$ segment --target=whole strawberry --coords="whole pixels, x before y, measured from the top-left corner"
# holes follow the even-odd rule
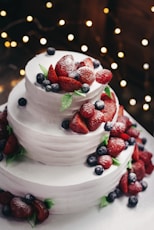
[[[77,71],[80,76],[79,81],[80,79],[81,83],[86,83],[90,85],[94,82],[95,78],[95,75],[93,69],[87,66],[82,66],[84,67],[80,67]]]
[[[128,193],[131,195],[136,195],[140,192],[142,191],[142,186],[140,182],[138,181],[134,182],[136,183],[132,183],[128,185]]]
[[[93,116],[95,108],[95,107],[91,102],[87,102],[83,104],[80,109],[80,113],[84,118],[88,118],[92,116]]]
[[[126,146],[125,147],[125,142],[122,138],[116,137],[111,137],[108,142],[107,146],[108,154],[109,154],[113,157],[117,157],[121,152],[122,151],[124,150]]]
[[[125,124],[121,122],[116,122],[113,126],[111,130],[111,134],[110,132],[111,136],[115,136],[116,137],[120,136],[120,134],[124,133],[126,128]]]
[[[106,69],[102,69],[102,70],[97,71],[95,75],[96,79],[97,82],[101,84],[106,84],[110,82],[112,78],[112,72],[110,70]]]
[[[109,155],[103,155],[99,157],[98,160],[98,164],[102,165],[104,169],[107,169],[111,167],[112,163],[112,157]]]
[[[103,120],[103,113],[101,111],[97,110],[95,110],[93,116],[91,116],[91,117],[87,119],[87,124],[88,128],[90,131],[94,131],[102,124]]]
[[[34,209],[36,213],[36,217],[38,222],[41,223],[46,219],[47,219],[49,215],[49,211],[46,207],[43,201],[37,199],[36,198],[33,202]]]

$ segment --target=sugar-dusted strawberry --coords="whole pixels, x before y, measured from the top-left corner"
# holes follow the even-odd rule
[[[152,157],[152,153],[147,151],[140,151],[139,153],[139,157],[144,163],[146,167],[151,161]]]
[[[126,128],[125,124],[121,122],[117,122],[119,121],[115,122],[111,130],[111,134],[110,132],[111,136],[115,136],[116,137],[120,136],[120,134],[124,133]]]
[[[81,82],[82,83],[86,83],[90,85],[94,82],[95,79],[95,75],[93,69],[87,66],[82,66],[84,67],[80,67],[77,71],[80,76],[79,79]]]
[[[89,132],[89,131],[85,123],[85,122],[79,113],[76,113],[73,117],[71,121],[70,122],[69,126],[72,131],[79,133],[85,134]]]
[[[145,173],[145,167],[143,161],[139,160],[140,161],[135,162],[132,164],[132,168],[131,171],[135,173],[137,177],[138,182],[139,181],[143,179],[145,175],[146,171]]]
[[[11,133],[8,138],[5,145],[3,152],[5,155],[9,155],[13,153],[17,150],[18,146],[18,141],[15,135],[13,134],[15,133]]]
[[[56,64],[55,69],[57,76],[68,76],[69,73],[75,70],[75,64],[74,59],[72,55],[66,55],[61,58],[60,59]]]
[[[127,129],[131,126],[132,126],[132,122],[130,121],[129,117],[128,117],[124,115],[122,116],[118,116],[117,121],[120,122],[124,123]]]
[[[37,222],[41,223],[47,219],[49,215],[49,211],[46,207],[43,201],[37,199],[36,198],[33,202],[34,209],[36,213],[36,218]]]
[[[91,117],[87,119],[87,124],[88,128],[90,131],[94,131],[102,124],[103,118],[103,113],[101,111],[97,110],[95,110],[93,116],[91,116]]]
[[[119,183],[119,187],[121,191],[125,194],[129,193],[128,192],[128,171],[126,171],[122,176]]]
[[[139,158],[140,151],[139,153],[138,145],[136,144],[135,144],[134,149],[132,156],[132,160],[135,162],[139,160],[140,156]]]
[[[113,157],[117,157],[120,153],[120,152],[124,150],[126,146],[125,147],[125,142],[122,138],[116,137],[113,137],[109,138],[107,146],[108,153]]]
[[[48,80],[52,83],[58,83],[58,77],[52,65],[52,63],[49,67],[48,71],[48,75],[47,76]]]
[[[83,104],[80,108],[80,114],[83,116],[81,117],[88,118],[90,117],[93,116],[95,109],[95,108],[94,104],[90,102],[87,102]]]
[[[145,166],[146,175],[147,174],[151,175],[150,174],[154,171],[154,165],[151,160],[148,165]]]
[[[140,131],[139,133],[139,129],[138,131],[135,127],[131,126],[131,127],[126,130],[128,131],[126,131],[129,136],[130,134],[130,136],[135,138],[139,137]]]
[[[142,186],[140,182],[139,181],[135,181],[135,182],[128,185],[128,193],[131,195],[136,195],[140,192],[142,191]]]
[[[0,191],[0,204],[5,205],[5,204],[9,204],[12,198],[13,198],[13,194],[8,191],[2,191],[4,190]]]
[[[62,90],[66,91],[67,92],[74,92],[72,91],[76,90],[80,89],[82,85],[81,82],[78,81],[72,78],[64,76],[60,76],[59,79],[59,84]]]
[[[85,66],[89,67],[93,69],[94,69],[94,67],[92,59],[89,57],[86,58],[82,61],[79,63],[78,64],[78,68]]]
[[[27,219],[31,216],[32,216],[33,213],[33,209],[31,205],[29,205],[26,203],[24,201],[21,197],[13,197],[11,201],[10,200],[10,205],[12,216],[14,216],[16,218],[23,219]]]
[[[104,169],[107,169],[111,167],[112,163],[112,157],[109,155],[103,155],[99,157],[98,158],[98,164],[102,165]]]
[[[102,70],[98,70],[95,75],[96,79],[97,82],[101,84],[106,84],[110,82],[112,78],[112,72],[110,70],[106,69],[100,69]]]

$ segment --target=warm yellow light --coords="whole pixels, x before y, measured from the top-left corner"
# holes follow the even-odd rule
[[[12,80],[10,83],[11,87],[12,87],[16,86],[19,81],[20,80],[14,79],[16,80]]]
[[[119,28],[115,28],[114,33],[116,34],[120,34],[121,33],[121,29]]]
[[[88,46],[86,45],[82,45],[81,47],[81,51],[85,52],[88,51]]]
[[[68,34],[68,41],[73,41],[74,39],[74,35],[72,34]]]
[[[52,2],[46,2],[46,8],[52,8],[53,5]]]
[[[4,92],[4,86],[2,85],[0,85],[0,93]]]
[[[5,41],[4,46],[7,48],[9,48],[11,45],[9,41]]]
[[[154,6],[151,7],[151,12],[154,12]]]
[[[143,69],[146,70],[150,69],[149,68],[149,64],[148,63],[144,63],[143,65]]]
[[[145,103],[144,105],[143,103],[143,110],[145,111],[149,110],[150,107],[149,104]]]
[[[33,21],[33,17],[29,15],[29,17],[28,15],[26,19],[27,21],[28,22],[32,22]]]
[[[119,53],[118,51],[118,57],[120,58],[124,58],[124,52],[120,51]]]
[[[116,69],[118,68],[118,64],[114,62],[111,64],[111,68],[115,70]]]
[[[4,17],[8,14],[7,13],[5,10],[1,10],[0,13],[1,16]]]
[[[22,40],[25,44],[26,43],[29,41],[29,36],[25,35],[26,36],[23,36]]]
[[[46,45],[47,41],[47,39],[45,38],[41,38],[40,41],[41,46],[42,45]]]
[[[2,32],[1,34],[1,38],[7,38],[7,36],[8,36],[6,32]]]
[[[133,98],[129,100],[129,104],[133,106],[136,105],[136,100]]]
[[[10,46],[11,44],[11,47],[15,48],[17,46],[17,42],[15,41],[11,41]]]
[[[105,7],[103,10],[104,13],[107,14],[109,13],[109,8]]]
[[[65,25],[65,21],[66,20],[62,19],[60,20],[59,21],[59,25],[61,26]]]
[[[127,81],[125,80],[121,80],[120,83],[121,88],[122,87],[126,87],[127,83]]]
[[[107,53],[107,51],[108,51],[106,47],[101,47],[101,53]]]
[[[87,20],[86,22],[86,26],[89,27],[91,27],[93,23],[92,22],[91,20]]]
[[[147,102],[151,102],[152,99],[150,95],[146,95],[145,98],[146,103]]]
[[[142,39],[141,43],[143,46],[147,46],[149,43],[148,39]]]
[[[20,75],[23,76],[25,75],[25,70],[24,69],[20,69]]]

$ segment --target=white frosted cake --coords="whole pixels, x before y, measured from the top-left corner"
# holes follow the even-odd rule
[[[27,194],[32,194],[40,200],[47,198],[51,198],[54,204],[50,212],[56,214],[74,213],[95,206],[99,206],[102,198],[106,196],[115,189],[126,170],[134,152],[134,143],[129,142],[130,138],[138,138],[139,133],[135,136],[126,131],[130,128],[131,122],[120,110],[119,102],[114,92],[108,85],[112,77],[111,73],[103,69],[98,61],[81,53],[66,51],[59,51],[57,50],[51,53],[45,52],[38,55],[29,61],[25,68],[26,72],[25,79],[20,82],[12,91],[9,96],[7,106],[7,120],[12,133],[17,139],[17,143],[20,148],[26,152],[26,157],[19,162],[15,161],[8,165],[4,159],[0,164],[0,187],[5,191],[10,191],[13,196],[23,197]],[[3,150],[6,161],[15,154],[6,151],[6,142]],[[102,155],[107,155],[112,161],[107,159],[105,164]],[[40,82],[42,75],[45,75],[44,83]],[[99,151],[103,145],[106,152]],[[34,206],[31,203],[26,205]],[[6,134],[8,139],[10,134]],[[129,148],[125,143],[129,143]],[[0,194],[0,203],[1,201],[1,192]],[[50,79],[50,83],[46,81]]]

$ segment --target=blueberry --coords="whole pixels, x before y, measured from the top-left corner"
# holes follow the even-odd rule
[[[36,76],[36,82],[40,84],[42,84],[45,79],[45,77],[43,73],[38,73]]]
[[[48,47],[47,50],[47,54],[50,55],[54,55],[56,50],[56,49],[52,47]]]
[[[104,126],[105,131],[111,131],[113,126],[114,125],[110,122],[106,122]]]
[[[114,191],[116,194],[117,198],[121,197],[123,193],[122,192],[120,188],[118,187],[116,187]]]
[[[145,137],[141,139],[144,146],[147,142],[147,137],[146,139]]]
[[[97,100],[95,103],[95,109],[100,110],[104,109],[104,101],[100,100]]]
[[[33,197],[33,195],[29,193],[25,195],[24,200],[27,204],[32,204],[32,202],[36,199],[34,195]]]
[[[140,143],[136,144],[138,145],[138,149],[141,151],[144,151],[144,145]]]
[[[96,155],[92,154],[87,157],[87,162],[88,166],[93,167],[91,166],[96,166],[97,164],[97,159]]]
[[[2,161],[4,157],[3,152],[0,151],[0,161]]]
[[[131,183],[135,183],[135,182],[137,179],[137,177],[135,173],[131,172],[128,174],[128,183],[131,184]]]
[[[89,84],[85,83],[83,83],[81,87],[81,91],[84,93],[88,93],[90,89],[90,88]]]
[[[74,80],[79,80],[80,76],[80,74],[76,71],[74,71],[70,73],[69,76],[71,78],[76,79]]]
[[[107,147],[102,145],[100,146],[98,146],[96,150],[96,154],[99,156],[106,155],[107,153]]]
[[[6,139],[1,139],[0,142],[0,151],[4,149],[6,141]]]
[[[134,145],[136,141],[134,137],[130,137],[128,140],[129,145]]]
[[[61,123],[62,128],[67,129],[65,130],[69,129],[69,125],[70,121],[66,119],[67,120],[62,121],[62,125]]]
[[[2,206],[2,214],[6,217],[12,216],[11,215],[11,209],[9,205],[7,204],[6,204]]]
[[[112,203],[117,197],[116,193],[114,192],[116,191],[113,191],[109,193],[107,197],[107,201],[110,203]]]
[[[133,195],[129,197],[128,200],[128,207],[135,207],[137,205],[138,201],[138,200],[137,196]]]
[[[52,91],[52,87],[49,83],[49,85],[46,85],[45,90],[48,92]]]
[[[99,67],[100,65],[100,61],[96,59],[94,60],[93,61],[93,65],[95,69]]]
[[[102,165],[97,165],[95,168],[95,174],[97,175],[101,175],[104,171],[104,169]]]
[[[54,92],[59,92],[60,90],[60,85],[58,83],[55,83],[51,84],[51,91]]]
[[[145,191],[147,189],[148,185],[149,184],[145,181],[141,181],[140,183],[142,187],[142,191]]]
[[[48,79],[44,79],[42,83],[42,84],[45,88],[46,86],[51,84],[49,80]]]
[[[27,102],[27,99],[22,97],[23,98],[19,98],[18,101],[18,105],[21,106],[26,106]]]

